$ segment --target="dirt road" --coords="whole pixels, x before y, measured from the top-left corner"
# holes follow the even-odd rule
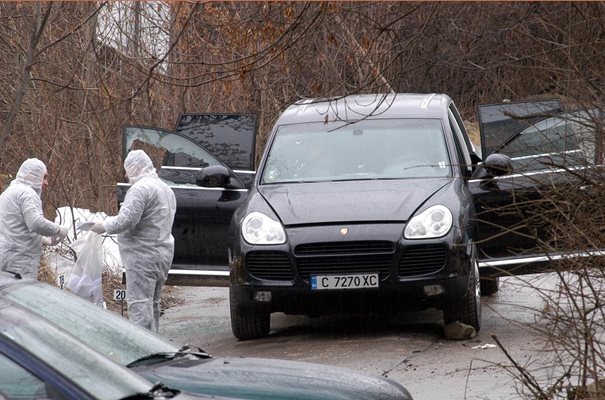
[[[455,399],[517,399],[521,397],[512,376],[502,367],[510,364],[505,355],[496,345],[491,333],[495,335],[519,363],[538,369],[552,364],[548,352],[542,352],[543,341],[531,331],[542,323],[539,312],[542,302],[533,286],[554,286],[554,277],[543,275],[503,279],[499,293],[483,299],[483,328],[475,338],[465,341],[449,341],[443,337],[441,313],[434,310],[390,316],[348,316],[312,318],[272,314],[272,332],[267,339],[239,342],[231,333],[228,303],[228,288],[179,287],[172,290],[172,294],[180,298],[183,304],[167,309],[160,322],[160,334],[179,345],[188,344],[200,347],[214,355],[270,357],[315,362],[351,368],[371,374],[387,376],[405,385],[416,400]]]

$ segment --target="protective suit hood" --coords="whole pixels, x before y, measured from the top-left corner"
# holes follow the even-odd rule
[[[146,176],[157,176],[157,174],[152,161],[146,153],[142,150],[131,150],[128,154],[124,162],[124,168],[130,183],[134,183]]]
[[[22,163],[17,173],[15,181],[20,183],[25,184],[31,187],[39,194],[41,193],[44,177],[47,173],[47,169],[44,163],[40,160],[36,158],[29,158]]]

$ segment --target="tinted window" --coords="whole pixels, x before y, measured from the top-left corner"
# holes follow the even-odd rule
[[[436,177],[445,177],[451,174],[451,167],[440,119],[368,119],[352,123],[312,123],[285,125],[279,126],[267,157],[262,178],[263,183],[357,180],[370,179],[390,179]]]
[[[232,169],[249,170],[254,170],[255,146],[255,135],[256,119],[254,115],[205,114],[187,114],[180,116],[176,131],[202,145]]]
[[[512,158],[514,171],[519,172],[561,167],[580,166],[594,163],[595,155],[595,125],[592,115],[587,112],[574,112],[540,121],[521,132],[505,145],[499,151]]]
[[[205,149],[192,140],[174,133],[153,128],[133,127],[126,127],[124,136],[126,152],[136,149],[142,149],[150,156],[161,178],[169,184],[184,184],[195,185],[195,179],[199,168],[221,164],[218,160]]]
[[[539,120],[544,119],[559,113],[563,110],[562,104],[557,100],[547,100],[541,101],[506,103],[491,105],[483,105],[479,107],[479,117],[482,140],[482,152],[484,158],[498,149],[504,143],[516,134]]]

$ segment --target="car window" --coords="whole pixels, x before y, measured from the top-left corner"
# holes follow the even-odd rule
[[[530,126],[536,122],[558,114],[563,111],[563,104],[558,100],[542,100],[538,101],[510,102],[495,104],[480,105],[478,111],[481,134],[481,144],[483,157],[486,157],[497,150],[504,143],[521,131]]]
[[[212,154],[192,140],[178,134],[153,128],[135,127],[130,126],[124,128],[125,152],[136,149],[142,149],[150,156],[159,175],[168,185],[196,184],[195,179],[200,168],[221,164]]]
[[[279,126],[268,153],[262,175],[262,183],[333,181],[375,179],[388,179],[445,177],[451,174],[451,166],[440,119],[368,119],[346,124],[341,122],[293,124]]]
[[[44,382],[16,363],[4,355],[0,354],[0,399],[5,399],[9,400],[16,399],[46,399],[50,398],[46,390],[46,386]]]
[[[510,141],[501,147],[498,151],[511,157],[514,172],[536,171],[555,168],[582,166],[594,164],[595,156],[595,145],[596,129],[592,115],[588,112],[576,112],[565,114],[540,121],[522,131]]]
[[[92,303],[70,293],[52,286],[38,283],[17,284],[3,290],[3,296],[60,326],[75,337],[92,346],[95,350],[121,365],[125,365],[147,355],[158,352],[173,352],[179,350],[175,346],[146,330],[136,326],[120,316],[100,308]]]
[[[470,169],[472,162],[468,146],[464,138],[460,127],[451,110],[449,110],[448,114],[450,126],[454,135],[455,135],[454,140],[456,145],[456,149],[459,155],[459,159],[465,164],[460,166],[461,169]]]
[[[175,131],[194,140],[212,153],[233,170],[253,170],[255,159],[256,129],[256,117],[251,114],[184,114],[179,117]]]
[[[448,109],[450,117],[453,117],[456,123],[460,130],[462,143],[466,146],[468,153],[477,153],[474,143],[470,140],[468,133],[460,115],[457,109],[454,104],[455,103],[451,103]]]

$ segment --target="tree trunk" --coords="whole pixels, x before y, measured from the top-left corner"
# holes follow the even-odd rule
[[[6,143],[9,137],[20,109],[29,84],[32,68],[36,61],[37,56],[36,49],[49,17],[52,7],[51,1],[42,16],[42,4],[38,2],[35,6],[34,20],[32,26],[32,30],[23,68],[22,76],[16,92],[14,101],[8,114],[1,133],[0,134],[0,162],[2,161],[2,157]]]

